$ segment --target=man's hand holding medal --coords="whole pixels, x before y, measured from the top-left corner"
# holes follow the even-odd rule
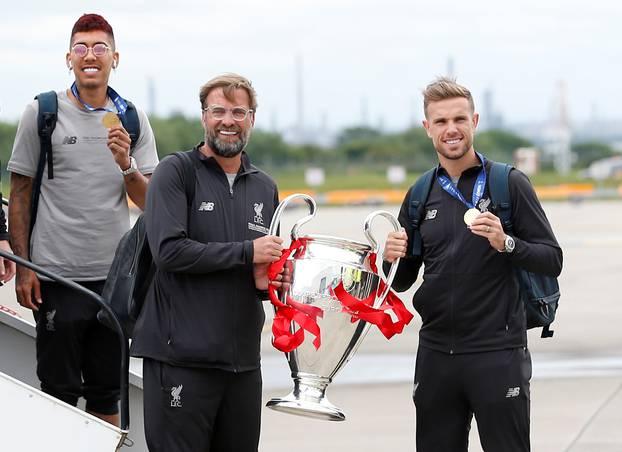
[[[131,164],[129,154],[131,142],[131,139],[128,133],[123,127],[118,115],[112,112],[108,112],[103,116],[102,121],[103,125],[108,129],[108,138],[107,145],[113,155],[115,161],[121,170],[129,169]]]
[[[467,227],[475,234],[482,237],[487,238],[490,244],[494,249],[499,251],[504,249],[504,243],[506,235],[504,231],[499,218],[490,212],[486,212],[480,213],[472,219],[470,224],[467,222]],[[466,221],[466,213],[465,215],[465,223]]]

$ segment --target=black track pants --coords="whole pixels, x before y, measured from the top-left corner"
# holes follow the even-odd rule
[[[143,359],[144,416],[146,440],[150,452],[257,452],[258,448],[260,429],[262,379],[260,369],[244,372],[236,373],[215,369],[195,368],[172,366],[155,360]]]
[[[417,355],[413,396],[416,409],[416,436],[417,452],[467,452],[471,418],[475,416],[483,451],[488,452],[530,452],[529,430],[531,359],[528,349],[521,348],[479,353],[450,355],[419,346]]]
[[[116,333],[98,322],[96,315],[100,308],[94,301],[79,292],[55,282],[41,281],[42,304],[35,316],[36,324],[37,374],[41,382],[41,390],[75,407],[80,396],[85,397],[87,411],[108,415],[117,414],[120,394],[120,377],[121,355],[119,339]],[[78,283],[99,294],[103,288],[104,280]]]

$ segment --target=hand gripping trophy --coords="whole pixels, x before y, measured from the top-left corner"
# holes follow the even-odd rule
[[[372,323],[388,338],[401,332],[413,317],[390,288],[399,260],[394,261],[385,282],[375,266],[378,245],[371,232],[371,223],[378,215],[386,218],[396,231],[401,229],[397,219],[387,211],[374,211],[364,221],[364,233],[370,244],[323,235],[299,235],[299,228],[315,216],[316,203],[309,195],[293,194],[279,204],[273,217],[269,234],[276,235],[283,210],[293,199],[302,198],[309,206],[309,215],[297,221],[291,229],[291,244],[279,260],[270,266],[268,279],[273,280],[284,267],[290,276],[290,285],[278,293],[275,287],[269,286],[270,299],[275,309],[273,325],[273,345],[286,354],[294,383],[294,390],[287,396],[270,400],[267,406],[278,411],[320,419],[338,421],[346,420],[344,412],[329,402],[325,393],[328,385],[339,371],[352,357]],[[305,340],[305,332],[313,336],[313,340]],[[393,321],[388,311],[392,311],[397,320]]]

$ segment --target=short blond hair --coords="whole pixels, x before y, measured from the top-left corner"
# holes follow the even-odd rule
[[[202,108],[206,107],[205,100],[211,91],[217,88],[223,88],[223,93],[226,98],[232,102],[235,100],[233,94],[236,89],[244,89],[248,94],[250,103],[249,107],[255,112],[257,109],[257,95],[250,81],[244,77],[234,73],[225,73],[210,80],[200,88],[199,96],[201,105]]]
[[[465,87],[458,84],[454,78],[446,77],[439,77],[428,85],[422,92],[424,99],[424,113],[427,119],[427,109],[430,103],[457,97],[461,97],[467,99],[471,109],[471,113],[474,113],[475,109],[474,102],[470,91]]]

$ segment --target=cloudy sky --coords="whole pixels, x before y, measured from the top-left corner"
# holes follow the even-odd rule
[[[436,2],[413,0],[265,0],[211,1],[167,0],[94,2],[59,0],[3,3],[0,19],[0,120],[17,121],[25,105],[37,92],[69,86],[72,80],[64,64],[71,27],[82,12],[98,12],[108,19],[114,28],[121,64],[109,83],[122,95],[149,111],[149,79],[155,88],[155,112],[163,116],[175,111],[198,117],[198,87],[217,73],[233,71],[251,78],[259,94],[258,126],[283,129],[297,122],[296,60],[301,61],[304,122],[313,127],[323,124],[334,129],[363,122],[397,130],[422,117],[420,90],[437,75],[446,74],[450,57],[458,80],[472,90],[478,107],[485,91],[492,90],[494,107],[503,114],[506,122],[546,121],[552,114],[554,101],[560,81],[564,81],[570,118],[578,122],[592,117],[621,118],[622,90],[618,87],[622,78],[622,4],[603,0],[523,0],[517,1],[481,0]]]

